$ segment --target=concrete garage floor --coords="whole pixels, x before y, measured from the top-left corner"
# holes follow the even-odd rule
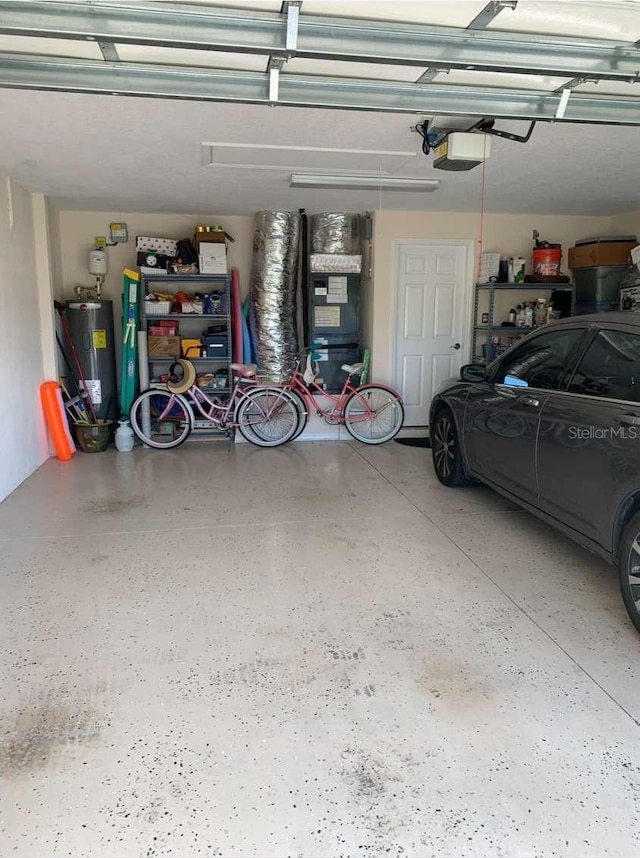
[[[78,455],[68,465],[52,460],[0,506],[2,601],[2,856],[446,856],[631,856],[640,854],[640,638],[627,621],[612,569],[484,488],[450,491],[436,484],[427,451],[391,443],[377,449],[336,442],[299,443],[275,450],[195,443],[174,452]]]

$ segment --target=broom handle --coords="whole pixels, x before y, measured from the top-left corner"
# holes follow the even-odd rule
[[[55,301],[54,305],[60,316],[63,329],[75,363],[79,379],[83,385],[84,389],[87,394],[87,404],[92,421],[96,426],[98,423],[98,419],[91,396],[88,389],[87,385],[74,343],[73,343],[68,325],[64,313],[65,305]]]

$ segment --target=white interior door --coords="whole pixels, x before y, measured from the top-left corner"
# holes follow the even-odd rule
[[[469,244],[441,243],[397,243],[395,360],[395,386],[402,394],[405,404],[405,425],[426,425],[428,421],[428,410],[434,391],[441,382],[456,374],[468,356],[471,307],[471,295],[467,261],[470,256]]]

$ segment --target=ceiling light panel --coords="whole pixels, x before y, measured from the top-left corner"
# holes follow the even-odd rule
[[[292,173],[290,177],[290,186],[295,187],[337,189],[349,189],[413,191],[431,192],[437,190],[440,184],[439,179],[422,179],[411,177],[368,175],[316,174]]]
[[[362,150],[296,146],[277,146],[207,142],[202,144],[204,164],[214,166],[260,167],[264,168],[289,170],[293,169],[330,170],[392,171],[401,163],[406,163],[408,158],[416,158],[416,151]]]

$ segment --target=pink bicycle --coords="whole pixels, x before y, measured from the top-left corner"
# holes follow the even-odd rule
[[[185,359],[177,359],[170,367],[169,380],[163,388],[158,386],[142,392],[133,402],[129,415],[131,426],[137,438],[147,446],[159,449],[175,448],[185,441],[195,427],[207,428],[212,427],[231,433],[237,427],[246,440],[258,446],[274,447],[284,443],[296,435],[300,420],[299,403],[284,389],[255,385],[256,365],[231,364],[230,368],[236,379],[227,401],[209,397],[196,383],[196,371],[193,363]]]
[[[294,440],[303,430],[313,409],[329,424],[344,424],[349,433],[358,441],[368,444],[381,444],[394,438],[402,426],[404,418],[404,410],[401,397],[392,387],[381,384],[369,384],[353,385],[351,379],[353,375],[359,375],[363,369],[363,363],[346,364],[341,367],[347,374],[340,394],[330,394],[314,381],[318,373],[318,352],[332,347],[324,344],[313,345],[312,349],[307,349],[306,367],[302,373],[299,360],[291,377],[281,385],[281,389],[289,393],[298,408],[300,418],[298,428],[289,440]],[[328,398],[329,404],[327,408],[322,407],[315,394]],[[264,384],[274,383],[265,378]],[[258,384],[263,380],[258,376]]]

